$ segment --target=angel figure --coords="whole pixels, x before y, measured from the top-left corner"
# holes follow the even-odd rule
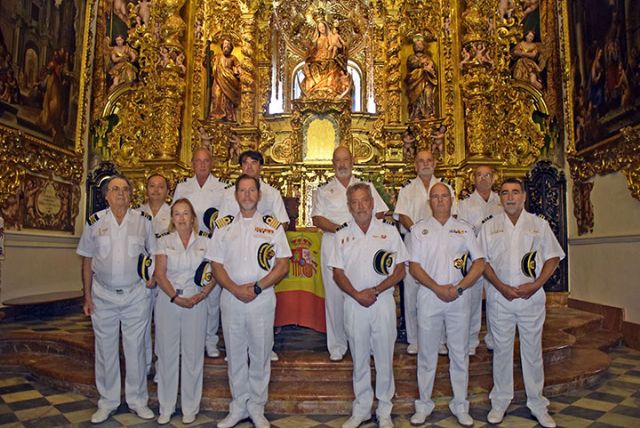
[[[127,44],[125,42],[124,36],[119,34],[115,37],[116,44],[111,50],[110,59],[113,64],[108,73],[111,77],[112,81],[109,91],[111,91],[121,84],[135,81],[137,73],[137,69],[133,64],[137,58],[137,52]]]
[[[513,72],[513,77],[518,80],[524,81],[529,83],[542,92],[543,86],[539,76],[542,70],[537,61],[540,54],[538,49],[538,45],[533,41],[535,36],[534,31],[528,31],[525,35],[525,39],[520,42],[513,48],[512,53],[516,60]]]
[[[151,0],[139,0],[137,5],[135,7],[135,12],[145,26],[148,25],[150,18],[150,14]]]
[[[431,150],[435,155],[435,153],[442,154],[444,150],[444,144],[445,136],[447,129],[446,125],[441,125],[437,131],[433,132],[430,136],[432,140]]]
[[[213,141],[214,138],[212,134],[207,131],[204,127],[205,126],[201,126],[198,128],[198,132],[200,136],[202,142],[202,146],[207,148],[210,149],[212,145]]]

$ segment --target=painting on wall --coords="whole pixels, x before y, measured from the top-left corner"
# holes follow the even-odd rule
[[[57,0],[3,0],[0,4],[0,124],[24,133],[63,149],[73,150],[78,108],[83,27],[86,1],[82,0],[65,1]]]
[[[600,143],[615,139],[621,128],[640,123],[640,25],[640,6],[637,0],[572,0],[569,11],[571,51],[572,58],[571,63],[573,80],[574,131],[575,145],[578,152],[589,150]]]

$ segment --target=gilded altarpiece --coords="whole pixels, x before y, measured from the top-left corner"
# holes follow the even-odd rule
[[[559,138],[563,117],[557,111],[561,101],[558,70],[556,2],[550,0],[532,1],[444,0],[429,2],[417,0],[304,0],[284,2],[265,0],[165,0],[125,2],[99,0],[88,3],[83,62],[78,121],[85,132],[77,132],[77,146],[87,148],[89,173],[103,161],[111,161],[135,180],[136,198],[141,200],[144,178],[154,171],[167,175],[172,183],[189,174],[189,160],[194,147],[210,146],[216,175],[231,178],[238,174],[237,154],[251,147],[265,154],[264,178],[280,189],[284,195],[301,198],[299,226],[309,224],[308,209],[312,189],[331,175],[330,153],[337,144],[346,145],[354,152],[357,174],[375,182],[391,203],[398,188],[413,175],[413,157],[417,149],[432,148],[438,157],[437,174],[455,185],[457,193],[469,187],[470,170],[480,162],[494,165],[502,176],[521,176],[542,156],[561,164],[562,143]],[[229,82],[237,88],[231,103],[233,114],[219,118],[212,114],[215,60],[222,55],[235,66]],[[334,91],[317,90],[307,78],[318,70],[333,73]],[[329,62],[316,69],[320,39]]]

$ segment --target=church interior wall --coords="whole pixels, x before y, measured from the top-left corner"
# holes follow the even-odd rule
[[[624,309],[624,321],[640,324],[640,282],[636,280],[640,275],[640,264],[637,259],[640,252],[640,201],[632,197],[627,186],[626,178],[621,172],[607,175],[595,177],[591,198],[594,214],[594,227],[592,232],[578,236],[571,198],[568,198],[568,211],[570,220],[568,225],[569,247],[568,255],[569,259],[570,297],[575,299]],[[573,191],[570,187],[569,194]]]

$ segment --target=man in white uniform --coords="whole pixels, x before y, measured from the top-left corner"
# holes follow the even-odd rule
[[[192,165],[195,175],[178,184],[174,192],[173,201],[186,197],[192,204],[199,220],[199,227],[201,231],[213,232],[205,222],[205,212],[211,209],[220,210],[223,201],[224,189],[228,184],[211,175],[212,159],[209,149],[201,147],[193,151]],[[208,357],[216,357],[220,356],[217,344],[219,339],[217,335],[220,317],[220,287],[215,287],[207,298],[207,334],[205,346]]]
[[[513,397],[513,350],[516,326],[519,334],[521,362],[528,407],[542,427],[556,427],[555,422],[546,410],[550,402],[543,396],[544,376],[542,349],[542,331],[546,313],[544,285],[565,255],[546,220],[524,211],[526,196],[521,180],[511,178],[504,181],[500,190],[500,198],[505,212],[495,216],[483,225],[480,235],[480,240],[488,259],[484,274],[493,287],[489,287],[487,295],[487,313],[494,340],[493,365],[493,388],[490,394],[492,408],[488,415],[488,421],[493,424],[500,424]]]
[[[467,198],[459,201],[458,218],[467,222],[472,225],[475,235],[479,235],[482,225],[491,218],[503,212],[502,206],[498,194],[492,191],[494,180],[494,170],[488,166],[478,166],[474,173],[474,192]],[[479,335],[481,327],[482,309],[482,292],[486,284],[481,276],[475,285],[469,290],[470,300],[470,308],[469,355],[475,355],[476,349],[479,344]],[[493,349],[493,345],[489,323],[487,323],[487,334],[484,339],[488,349]]]
[[[356,428],[363,422],[370,419],[374,393],[371,383],[370,356],[374,356],[376,375],[377,418],[381,428],[393,428],[391,416],[392,400],[395,390],[393,371],[394,344],[396,339],[396,308],[393,292],[395,285],[403,278],[405,271],[404,262],[408,260],[408,254],[397,229],[393,226],[373,217],[374,202],[370,186],[365,183],[355,183],[347,189],[348,208],[354,218],[335,233],[335,247],[328,264],[333,270],[333,277],[339,288],[349,296],[345,298],[344,310],[345,324],[353,361],[353,385],[355,397],[351,418],[343,424],[341,428]]]
[[[401,223],[405,239],[405,244],[409,247],[411,236],[410,231],[413,225],[419,221],[424,220],[432,216],[429,200],[429,190],[437,183],[442,182],[434,174],[436,162],[431,151],[421,150],[416,154],[415,163],[416,177],[400,189],[394,213],[394,217]],[[404,303],[405,323],[408,345],[407,352],[412,355],[417,354],[418,350],[417,340],[418,336],[417,329],[417,312],[416,301],[419,285],[409,272],[404,279],[404,290],[403,297]],[[446,354],[444,331],[442,340],[443,348],[439,351]]]
[[[103,423],[119,406],[121,392],[119,346],[121,329],[126,368],[125,383],[125,397],[130,410],[143,419],[151,419],[155,416],[148,406],[148,393],[146,381],[144,332],[149,322],[149,294],[137,271],[138,257],[143,253],[152,253],[155,249],[155,240],[150,219],[147,215],[129,208],[132,187],[126,177],[117,175],[111,178],[102,189],[109,207],[92,215],[84,229],[77,250],[82,259],[82,277],[84,293],[83,313],[91,316],[95,339],[95,370],[96,386],[99,394],[98,409],[92,416],[91,423]],[[147,285],[152,285],[152,278]]]
[[[283,199],[279,191],[264,181],[260,177],[261,169],[264,163],[263,156],[258,152],[251,149],[240,154],[239,159],[239,163],[242,169],[242,173],[260,180],[260,187],[261,197],[258,203],[258,211],[264,215],[269,215],[273,217],[282,224],[285,231],[288,229],[289,217],[286,210]],[[223,216],[230,214],[235,215],[239,212],[239,207],[235,197],[235,187],[229,186],[225,192],[220,215]],[[270,357],[272,361],[278,361],[278,356],[273,350]]]
[[[411,419],[411,424],[422,425],[435,407],[432,395],[438,360],[438,350],[443,324],[447,331],[450,379],[454,396],[448,406],[462,426],[473,426],[473,420],[469,414],[469,404],[467,397],[469,356],[467,352],[469,323],[469,299],[465,290],[472,286],[482,273],[484,266],[484,256],[470,225],[451,216],[452,195],[450,189],[443,183],[436,183],[430,191],[430,202],[433,216],[416,223],[411,231],[410,260],[410,270],[415,278],[421,285],[417,295],[418,318],[418,362],[417,369],[419,397],[415,404],[416,412]],[[469,259],[474,260],[467,272]]]
[[[329,258],[334,246],[334,236],[337,229],[352,218],[347,205],[346,191],[349,186],[360,181],[352,175],[353,159],[349,150],[343,146],[339,146],[333,152],[333,164],[335,176],[316,190],[313,195],[312,210],[311,214],[314,225],[323,231],[321,247],[321,270],[325,295],[325,306],[327,347],[332,361],[341,361],[348,348],[347,338],[344,323],[344,294],[338,287],[334,280],[332,271],[328,265]],[[377,218],[382,218],[388,207],[370,182],[368,183],[371,188],[374,201],[374,212]]]
[[[138,210],[144,212],[152,218],[152,226],[154,234],[156,238],[168,231],[171,218],[170,206],[166,202],[169,190],[167,181],[165,177],[159,174],[154,174],[148,177],[146,189],[147,195],[147,202],[139,207]],[[150,290],[149,309],[149,317],[150,321],[146,329],[145,334],[146,364],[146,373],[150,372],[153,356],[151,334],[151,322],[158,292],[155,286]]]
[[[260,195],[260,180],[243,174],[236,182],[236,198],[240,208],[234,217],[223,217],[216,222],[219,227],[210,243],[206,258],[211,260],[215,279],[224,289],[221,296],[222,322],[228,361],[228,374],[232,398],[228,415],[217,424],[218,428],[231,428],[249,415],[256,428],[265,428],[271,426],[264,416],[264,407],[267,403],[270,374],[270,355],[273,345],[273,328],[276,300],[273,286],[287,274],[291,253],[284,230],[274,217],[264,215],[256,210]]]

